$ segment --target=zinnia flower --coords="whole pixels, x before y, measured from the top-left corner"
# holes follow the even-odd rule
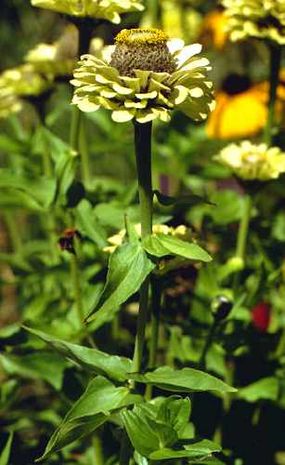
[[[274,41],[280,44],[285,44],[285,4],[284,0],[222,0],[222,4],[226,9],[226,14],[229,19],[228,26],[230,33],[231,40],[235,41],[251,37],[267,39]]]
[[[103,19],[108,20],[116,24],[120,24],[120,14],[132,11],[142,11],[144,8],[140,0],[30,0],[33,6],[47,9],[77,17],[89,17],[97,19]]]
[[[6,70],[0,75],[0,91],[3,89],[9,89],[15,96],[19,96],[23,97],[28,96],[38,96],[49,88],[49,84],[40,74],[36,72],[31,64],[25,64],[17,67]]]
[[[167,35],[158,29],[132,29],[120,31],[116,39],[116,46],[109,63],[89,55],[82,56],[78,67],[74,73],[75,79],[70,82],[76,87],[73,101],[82,111],[89,112],[96,111],[101,107],[111,110],[113,120],[119,122],[129,121],[133,119],[140,123],[146,123],[157,118],[166,122],[170,120],[170,111],[176,107],[196,121],[204,120],[213,106],[212,84],[206,77],[207,72],[210,68],[208,60],[198,56],[202,47],[199,43],[183,47],[183,41],[178,40],[168,44]]]
[[[252,180],[265,181],[278,178],[280,174],[285,172],[285,153],[281,151],[278,147],[269,147],[263,143],[258,145],[253,144],[249,141],[243,141],[238,144],[230,144],[219,153],[215,158],[218,161],[231,169],[236,176],[244,180]]]

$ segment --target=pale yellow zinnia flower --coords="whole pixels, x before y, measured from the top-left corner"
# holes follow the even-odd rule
[[[222,4],[226,9],[225,13],[228,18],[228,28],[231,40],[235,41],[252,37],[267,39],[281,44],[285,44],[285,4],[284,0],[222,0]]]
[[[113,120],[119,122],[134,120],[140,123],[146,123],[157,118],[165,122],[169,121],[171,110],[177,108],[196,121],[204,120],[213,108],[212,84],[207,77],[207,73],[210,68],[208,59],[199,56],[202,48],[201,44],[194,44],[184,47],[183,40],[169,41],[165,33],[156,29],[133,29],[121,31],[116,39],[116,46],[109,62],[98,59],[90,55],[84,55],[74,73],[74,78],[71,82],[75,87],[73,101],[82,111],[89,112],[96,111],[101,107],[111,110]]]
[[[120,14],[132,11],[141,11],[144,9],[141,0],[30,0],[33,6],[47,9],[77,17],[90,17],[96,19],[102,19],[110,21],[116,24],[121,22]]]
[[[285,153],[280,150],[279,147],[269,147],[264,143],[258,145],[254,144],[249,141],[243,141],[238,144],[231,144],[221,150],[219,154],[215,156],[215,159],[224,165],[230,168],[236,176],[244,180],[266,181],[278,178],[280,174],[285,173]]]

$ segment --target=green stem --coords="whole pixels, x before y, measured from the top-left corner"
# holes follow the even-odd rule
[[[209,351],[212,345],[216,330],[217,326],[217,322],[215,321],[214,321],[209,330],[203,349],[199,362],[199,369],[204,370],[205,370],[206,366],[206,358]]]
[[[157,352],[159,340],[160,311],[161,309],[161,289],[159,281],[153,276],[151,280],[152,298],[152,303],[151,308],[152,306],[151,323],[151,330],[150,347],[148,368],[151,369],[155,368],[157,360]],[[152,399],[152,386],[148,384],[146,388],[145,395],[146,399]]]
[[[237,240],[236,253],[236,257],[240,258],[244,264],[245,258],[247,241],[250,219],[252,208],[252,200],[250,195],[245,195],[245,206],[242,218],[240,222]],[[239,285],[240,273],[236,273],[234,280],[234,292],[235,294]]]
[[[264,141],[270,146],[272,142],[272,137],[274,132],[275,120],[275,106],[276,100],[277,90],[279,79],[279,74],[281,62],[281,47],[276,44],[270,43],[268,44],[270,56],[270,85],[268,107],[268,115],[267,122],[264,133]]]
[[[152,233],[152,219],[153,197],[152,186],[151,163],[151,141],[152,123],[141,124],[136,122],[134,124],[136,161],[140,208],[141,230],[141,235],[142,239]],[[134,351],[132,372],[139,372],[141,368],[145,338],[145,334],[148,312],[148,304],[149,284],[150,280],[148,277],[141,286],[139,304],[139,311],[137,323],[137,331]]]
[[[104,457],[102,447],[102,442],[100,437],[98,433],[95,433],[93,437],[92,438],[92,444],[94,451],[94,465],[104,465]]]
[[[80,276],[80,271],[79,267],[78,258],[76,254],[74,253],[71,257],[70,268],[71,276],[71,280],[74,293],[74,297],[78,318],[81,325],[84,319],[84,311],[83,306],[81,289]]]

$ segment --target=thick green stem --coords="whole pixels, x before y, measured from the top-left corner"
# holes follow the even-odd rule
[[[134,126],[135,138],[135,144],[137,171],[140,209],[141,227],[141,233],[142,239],[152,233],[152,215],[153,197],[152,186],[151,163],[151,141],[152,123],[148,123],[142,124],[135,122]],[[148,311],[149,278],[147,278],[142,285],[140,291],[139,311],[137,323],[137,332],[135,342],[135,346],[133,358],[133,372],[139,372],[141,368],[145,338],[145,330],[147,321]]]
[[[249,226],[251,213],[252,209],[252,200],[250,195],[245,195],[245,206],[242,218],[240,222],[237,240],[236,251],[236,257],[240,258],[244,264],[245,260],[248,232]],[[239,285],[240,273],[236,273],[234,281],[234,291],[237,291]]]
[[[8,210],[4,212],[4,220],[6,224],[9,236],[9,240],[11,244],[14,253],[18,254],[22,254],[23,245],[21,231],[21,229],[23,228],[19,229],[19,225],[17,220],[13,213],[12,212]]]
[[[275,119],[275,109],[277,90],[279,79],[279,75],[281,60],[281,47],[276,44],[269,43],[270,61],[270,85],[268,107],[268,115],[267,122],[264,133],[264,141],[270,146],[272,142],[272,137],[274,133]]]
[[[152,306],[151,323],[151,333],[149,355],[149,359],[148,368],[151,369],[155,368],[157,360],[157,353],[159,341],[159,331],[160,319],[161,297],[161,289],[159,281],[153,276],[151,280],[152,300]],[[152,386],[148,384],[146,388],[145,395],[146,399],[152,399]]]

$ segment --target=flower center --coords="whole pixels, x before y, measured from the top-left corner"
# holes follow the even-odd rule
[[[163,31],[156,29],[143,29],[138,29],[122,30],[117,36],[115,40],[116,46],[111,58],[111,65],[117,69],[121,75],[133,77],[135,75],[134,70],[141,70],[159,72],[166,72],[170,74],[176,69],[176,63],[167,46],[168,37]]]

